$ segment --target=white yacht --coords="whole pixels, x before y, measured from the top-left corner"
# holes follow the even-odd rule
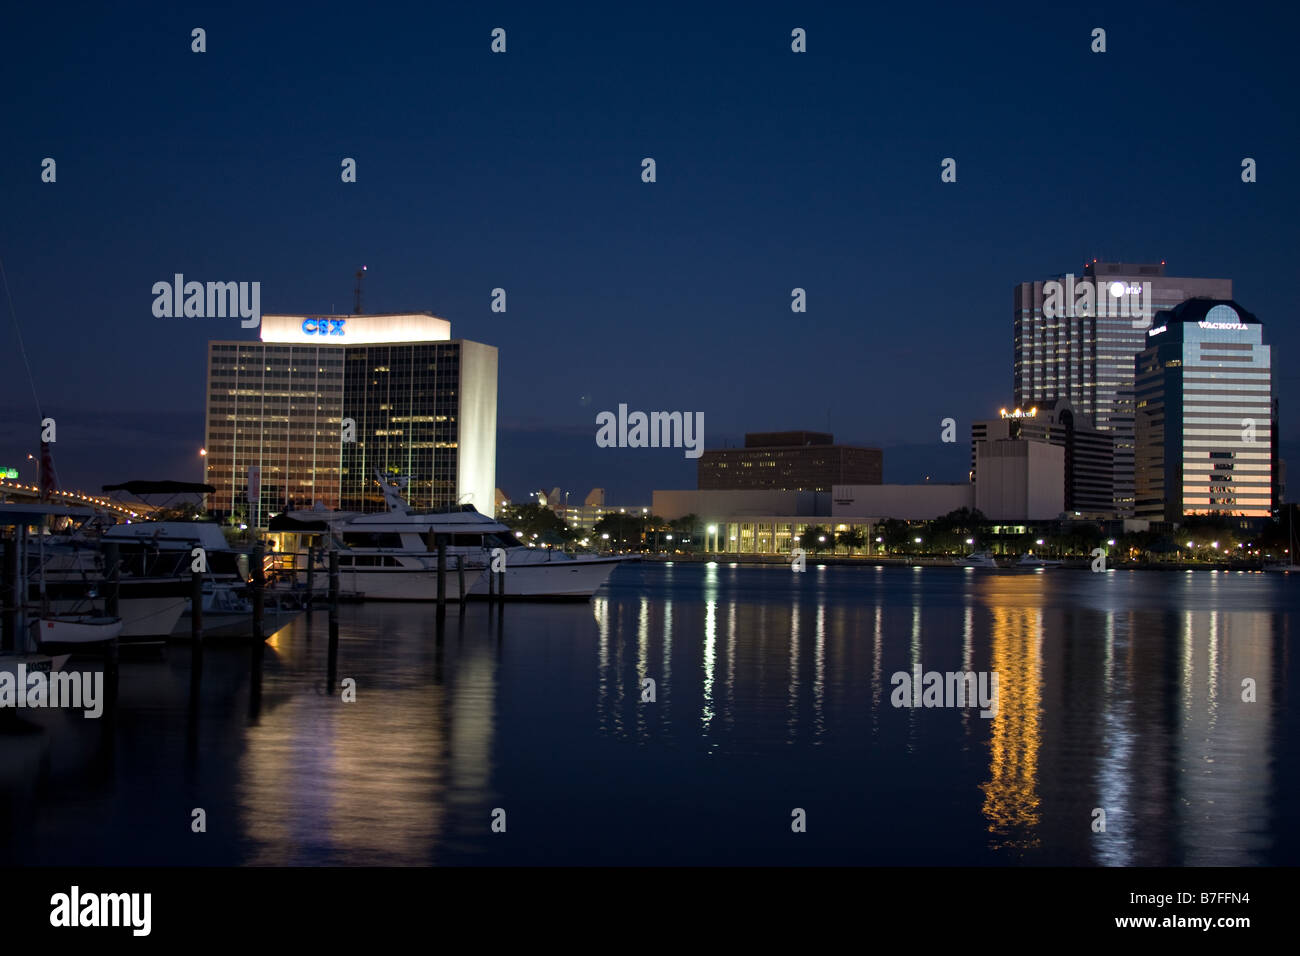
[[[992,553],[987,551],[983,551],[970,554],[963,557],[954,559],[953,564],[959,567],[971,568],[994,569],[999,567]]]
[[[494,553],[504,561],[506,598],[587,600],[603,585],[624,557],[573,556],[551,549],[534,549],[522,544],[507,526],[480,513],[471,505],[440,512],[414,512],[401,496],[409,479],[378,476],[388,511],[372,514],[315,510],[286,512],[287,521],[273,521],[270,530],[309,536],[315,533],[329,540],[321,542],[339,551],[340,589],[365,599],[431,601],[437,598],[437,544],[439,536],[447,536],[445,592],[450,601],[462,600],[457,560],[463,565],[466,595],[487,596]],[[313,571],[313,589],[326,587],[327,556],[319,552]],[[305,583],[307,570],[295,567],[297,583]]]

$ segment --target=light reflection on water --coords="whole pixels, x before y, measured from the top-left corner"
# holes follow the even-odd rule
[[[444,863],[1053,863],[1114,865],[1295,863],[1296,825],[1287,812],[1296,777],[1295,737],[1285,732],[1287,640],[1298,581],[1262,575],[1111,573],[984,574],[950,569],[701,566],[626,565],[590,604],[452,608],[440,635],[431,606],[371,605],[340,607],[332,645],[329,614],[320,611],[277,634],[259,661],[248,649],[209,649],[194,697],[189,650],[173,646],[160,661],[124,661],[118,712],[100,722],[45,712],[26,735],[1,737],[6,835],[0,859],[19,862],[426,865]],[[997,671],[999,707],[989,720],[968,709],[893,707],[891,675],[915,671]],[[808,833],[789,832],[793,807],[808,810]],[[206,809],[208,833],[189,832],[194,807]],[[490,831],[496,808],[507,813],[507,832]],[[340,683],[355,680],[356,702],[342,702]],[[1245,679],[1255,681],[1257,702],[1242,701]],[[654,680],[654,701],[642,701],[645,679]]]

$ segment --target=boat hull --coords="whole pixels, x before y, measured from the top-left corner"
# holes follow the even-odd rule
[[[122,622],[120,618],[101,618],[61,619],[53,616],[46,618],[37,618],[31,621],[30,625],[33,636],[39,645],[82,645],[102,643],[119,638],[122,632]]]
[[[188,599],[171,596],[147,597],[119,600],[118,613],[122,621],[121,639],[130,640],[139,638],[162,637],[172,633],[188,606]],[[51,601],[51,609],[56,614],[72,614],[85,609],[86,601],[66,599]]]
[[[540,562],[507,564],[505,575],[505,598],[531,600],[585,600],[591,598],[607,580],[622,559],[604,559]],[[471,597],[487,597],[489,584],[485,578],[471,589]]]
[[[242,639],[253,638],[252,612],[216,612],[204,610],[202,618],[203,639]],[[263,612],[262,631],[264,637],[268,637],[283,628],[302,614],[302,610],[281,610],[266,607]],[[192,625],[191,614],[186,610],[169,636],[174,640],[189,640],[192,635]]]
[[[438,596],[438,574],[436,569],[370,568],[342,567],[339,572],[339,590],[363,600],[427,602],[435,602]],[[446,601],[457,602],[461,600],[460,575],[450,561],[445,576]],[[477,582],[485,579],[485,568],[465,568],[466,589],[473,594]],[[315,574],[313,585],[314,595],[328,593],[328,572],[318,568]],[[305,586],[307,580],[306,571],[298,571],[297,576],[299,584]]]

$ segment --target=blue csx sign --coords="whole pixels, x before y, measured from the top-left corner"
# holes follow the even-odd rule
[[[301,328],[305,334],[324,335],[337,335],[341,336],[345,334],[343,329],[346,319],[308,318],[302,322]]]

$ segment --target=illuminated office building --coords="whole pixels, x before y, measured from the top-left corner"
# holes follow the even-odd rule
[[[978,462],[981,446],[987,442],[1004,440],[1041,441],[1064,449],[1063,508],[1065,512],[1087,517],[1114,518],[1113,483],[1113,440],[1111,435],[1095,430],[1087,417],[1078,414],[1062,399],[1042,407],[1002,409],[998,418],[973,422],[971,428],[971,482],[979,482]]]
[[[265,525],[267,518],[287,506],[306,508],[319,502],[327,507],[359,511],[382,510],[383,500],[374,478],[375,470],[411,476],[407,498],[416,509],[435,509],[468,502],[487,515],[495,512],[497,348],[475,342],[451,339],[449,322],[426,313],[371,315],[265,315],[261,321],[261,342],[217,341],[209,343],[205,480],[217,489],[208,499],[208,509],[221,516],[245,512],[249,524]]]
[[[1213,514],[1251,518],[1270,518],[1275,502],[1275,459],[1272,349],[1263,342],[1261,321],[1231,300],[1195,299],[1156,315],[1154,326],[1147,333],[1149,345],[1138,357],[1136,389],[1137,517],[1176,522],[1185,516]]]
[[[697,487],[701,490],[764,490],[829,492],[835,484],[880,484],[882,479],[882,453],[880,449],[835,445],[831,433],[802,431],[745,434],[745,448],[708,450],[703,452],[697,463]]]
[[[1014,404],[1023,408],[1048,405],[1060,399],[1067,400],[1077,414],[1090,419],[1098,431],[1111,435],[1114,443],[1113,485],[1114,513],[1123,518],[1134,514],[1134,357],[1146,347],[1146,334],[1151,325],[1150,315],[1196,297],[1232,298],[1232,280],[1167,276],[1164,263],[1145,264],[1095,261],[1084,265],[1082,275],[1020,283],[1014,291]],[[1063,287],[1060,302],[1065,308],[1049,308],[1053,283]]]

